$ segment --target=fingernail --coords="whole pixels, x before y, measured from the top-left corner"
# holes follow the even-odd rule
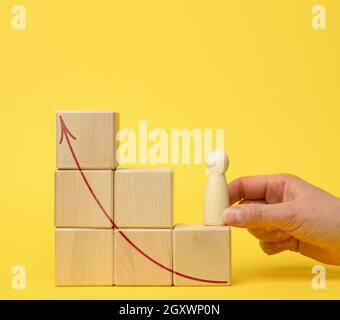
[[[227,209],[226,209],[224,213],[224,219],[227,224],[234,225],[240,225],[242,222],[242,211],[240,208],[236,207],[232,207]]]

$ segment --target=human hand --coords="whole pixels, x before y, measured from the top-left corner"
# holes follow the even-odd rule
[[[328,264],[340,265],[340,199],[314,186],[295,176],[287,174],[278,175],[245,177],[236,179],[228,185],[230,205],[240,201],[239,204],[228,208],[223,215],[225,223],[229,225],[248,229],[250,233],[260,240],[260,244],[264,252],[271,255],[287,250],[299,252],[303,255]]]

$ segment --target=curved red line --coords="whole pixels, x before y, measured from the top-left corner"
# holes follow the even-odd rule
[[[142,250],[134,243],[130,240],[126,234],[116,225],[114,221],[109,215],[95,193],[86,176],[82,169],[74,151],[71,143],[69,138],[69,134],[73,139],[77,139],[68,129],[61,115],[59,116],[61,127],[61,137],[58,144],[62,144],[64,135],[66,140],[72,156],[81,175],[89,191],[99,207],[107,219],[112,225],[115,230],[137,251],[147,259],[156,265],[165,270],[171,273],[176,275],[190,280],[202,282],[206,283],[219,284],[228,284],[228,281],[215,280],[211,280],[194,277],[178,272],[162,264],[150,256]]]

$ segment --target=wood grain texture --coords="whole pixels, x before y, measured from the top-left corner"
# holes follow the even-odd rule
[[[55,173],[55,223],[56,227],[93,227],[110,228],[113,226],[104,215],[90,193],[78,170],[57,170]],[[111,218],[113,219],[113,170],[83,170],[86,176],[93,189]]]
[[[201,278],[211,280],[228,281],[230,285],[231,271],[231,243],[230,228],[227,226],[216,226],[188,225],[182,224],[175,226],[173,233],[173,256],[174,270],[181,273],[187,274],[193,277]],[[179,286],[194,286],[217,285],[195,281],[174,275],[174,285]]]
[[[96,286],[103,285],[112,286],[114,283],[114,233],[113,229],[108,230],[92,229],[56,229],[55,238],[56,251],[55,255],[56,263],[56,286],[80,286],[91,285]]]
[[[119,113],[112,111],[61,111],[57,113],[57,169],[77,169],[76,165],[73,159],[66,141],[59,145],[60,133],[61,129],[59,117],[61,115],[72,134],[78,139],[72,142],[73,148],[82,168],[85,169],[112,169],[117,166],[116,155],[116,134],[119,129]]]
[[[136,228],[172,228],[173,224],[173,169],[117,169],[114,173],[114,205],[115,221],[119,227]]]
[[[115,230],[115,285],[133,286],[143,285],[150,286],[172,286],[172,274],[156,265],[148,260],[138,252]],[[172,269],[172,230],[168,229],[124,229],[123,231],[129,238],[134,243],[145,252],[154,259],[164,265]]]

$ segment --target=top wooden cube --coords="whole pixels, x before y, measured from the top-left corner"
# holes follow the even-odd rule
[[[116,134],[119,129],[119,113],[112,111],[61,111],[57,113],[57,169],[78,169],[73,157],[65,137],[60,145],[60,139],[63,129],[61,123],[61,119],[64,121],[65,125],[72,135],[77,139],[75,141],[69,134],[69,139],[80,165],[84,169],[112,169],[117,166],[116,153]]]

